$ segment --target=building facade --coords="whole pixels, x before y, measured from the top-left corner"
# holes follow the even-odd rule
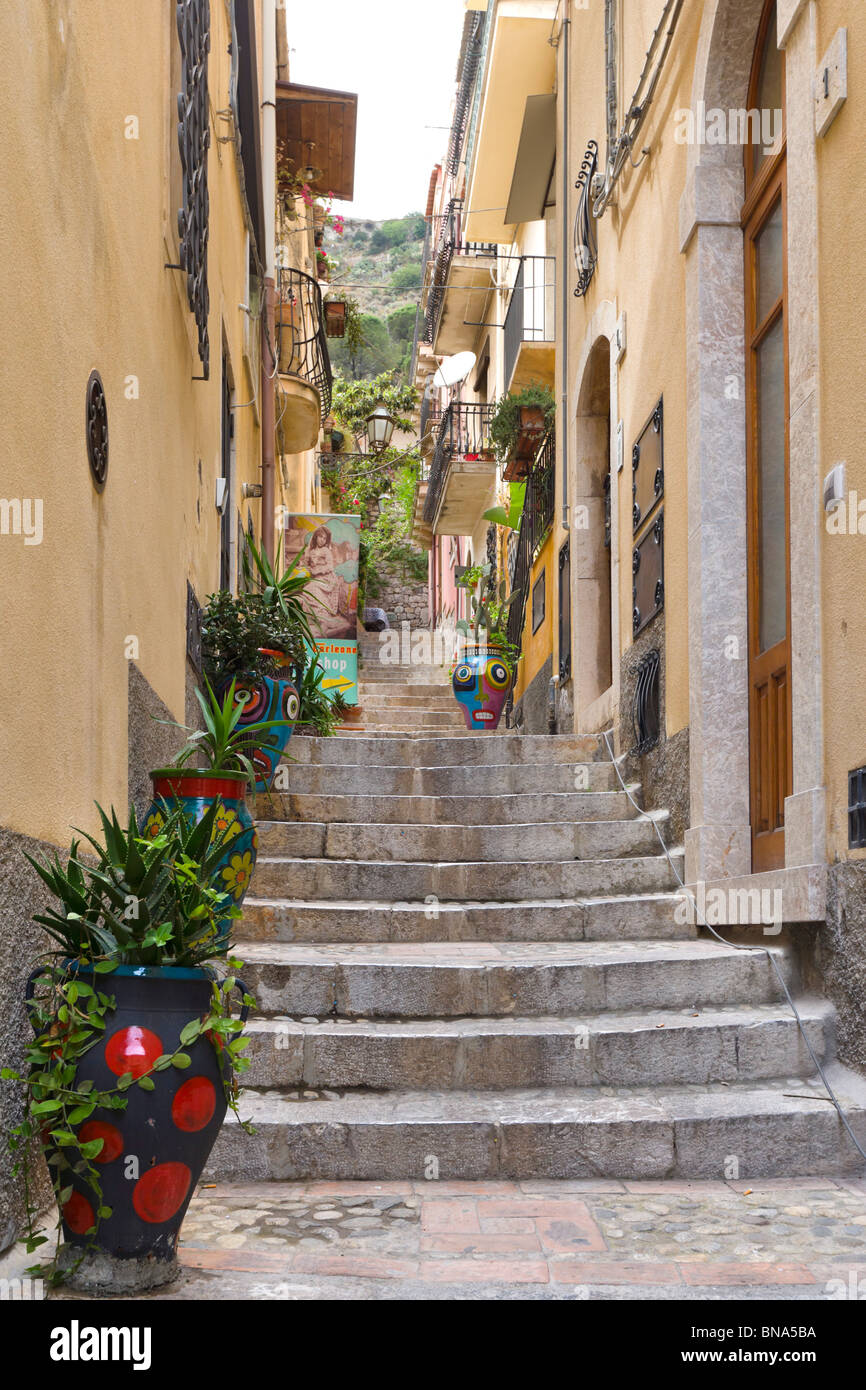
[[[497,259],[532,253],[554,258],[554,339],[544,366],[534,344],[534,375],[556,389],[555,494],[546,537],[517,578],[525,588],[521,667],[514,698],[519,726],[534,732],[611,730],[616,749],[643,784],[648,807],[668,810],[669,839],[684,846],[687,884],[778,893],[784,925],[794,929],[804,969],[838,1006],[841,1060],[864,1066],[863,1002],[866,949],[863,721],[851,717],[866,662],[866,638],[854,604],[865,561],[859,499],[866,485],[855,437],[863,283],[847,218],[863,196],[864,173],[857,156],[861,9],[842,0],[607,0],[599,4],[480,2],[467,9],[466,37],[482,34],[456,185],[464,236],[495,242]],[[500,364],[507,358],[508,274],[495,270],[472,304],[457,283],[467,257],[453,256],[444,285],[453,307],[419,358],[419,385],[448,353],[468,348],[481,364],[491,342],[487,401],[515,386]],[[443,569],[458,545],[475,558],[486,543],[483,513],[502,489],[502,471],[489,464],[486,494],[454,513]],[[430,505],[435,457],[424,503],[434,551],[446,547],[447,507]],[[543,566],[547,611],[532,599]],[[464,120],[458,84],[452,151]],[[471,376],[460,389],[464,399],[479,399]],[[452,449],[447,474],[458,481]]]
[[[183,740],[163,722],[194,720],[202,604],[218,588],[237,590],[245,535],[274,553],[281,512],[317,503],[316,450],[330,401],[330,372],[315,265],[315,227],[298,197],[297,235],[278,246],[275,225],[278,125],[290,136],[303,119],[309,162],[324,162],[315,147],[317,114],[334,106],[350,113],[331,149],[347,188],[320,169],[322,184],[351,197],[355,98],[290,84],[285,9],[268,0],[192,0],[134,7],[61,0],[52,5],[7,6],[0,18],[0,43],[17,80],[0,97],[7,138],[0,161],[6,424],[0,491],[0,568],[3,590],[0,747],[0,974],[0,1037],[5,1064],[17,1062],[27,1031],[22,999],[26,963],[42,943],[29,917],[41,900],[36,878],[20,855],[68,847],[72,826],[93,832],[99,825],[94,803],[119,810],[149,801],[149,775]],[[5,1151],[0,1161],[0,1246],[13,1238],[17,1220]],[[0,1099],[4,1134],[14,1122],[6,1086]]]

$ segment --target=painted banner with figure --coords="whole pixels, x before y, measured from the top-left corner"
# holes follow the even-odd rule
[[[285,553],[287,565],[300,556],[295,572],[308,574],[311,580],[301,600],[312,631],[317,639],[317,649],[326,672],[323,688],[329,696],[339,692],[349,704],[357,704],[357,613],[361,517],[353,514],[327,515],[295,514],[288,517],[285,535]]]

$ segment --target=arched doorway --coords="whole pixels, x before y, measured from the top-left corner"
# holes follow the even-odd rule
[[[596,340],[587,359],[579,391],[575,424],[576,489],[574,515],[575,591],[573,598],[576,630],[575,653],[575,690],[576,730],[590,733],[607,726],[613,714],[612,587],[611,481],[610,460],[611,441],[610,340],[603,336]]]

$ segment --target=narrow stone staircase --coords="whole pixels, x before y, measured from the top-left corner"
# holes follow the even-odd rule
[[[236,947],[261,1011],[250,1027],[252,1064],[240,1110],[257,1128],[251,1138],[229,1117],[212,1156],[209,1174],[220,1179],[747,1178],[861,1171],[862,1164],[816,1078],[805,1045],[764,952],[723,945],[686,924],[676,881],[648,816],[634,812],[597,737],[460,734],[443,668],[372,666],[368,653],[361,684],[366,731],[329,739],[292,739],[291,791],[258,799],[259,861]],[[797,999],[815,1054],[832,1057],[833,1017],[824,1000]],[[791,962],[778,945],[774,949],[793,987]]]

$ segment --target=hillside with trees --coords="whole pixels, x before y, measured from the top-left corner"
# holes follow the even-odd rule
[[[334,269],[329,292],[334,296],[342,295],[344,285],[347,299],[355,300],[363,342],[359,345],[348,339],[329,339],[330,356],[336,372],[353,381],[396,371],[407,380],[414,336],[416,312],[422,282],[425,218],[419,213],[412,213],[402,218],[379,221],[344,219],[342,236],[329,231],[326,238],[327,255]]]

